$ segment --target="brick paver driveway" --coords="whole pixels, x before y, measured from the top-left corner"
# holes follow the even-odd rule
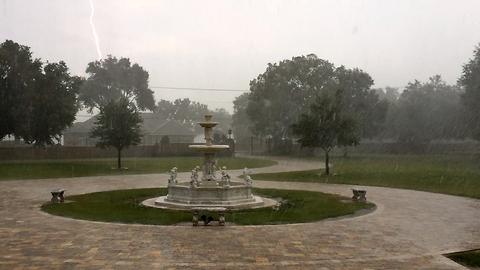
[[[161,174],[121,177],[90,177],[70,179],[54,179],[0,182],[0,269],[246,269],[467,269],[440,255],[449,252],[480,248],[480,200],[423,192],[373,187],[367,187],[367,198],[379,206],[375,212],[359,217],[320,221],[315,223],[271,226],[198,226],[155,226],[112,224],[69,219],[49,215],[40,211],[39,207],[50,199],[50,189],[65,188],[68,195],[104,190],[165,186],[168,176]],[[260,181],[256,180],[254,186],[322,191],[349,196],[351,186],[308,183],[288,183]],[[254,172],[299,170],[315,168],[318,164],[295,160],[282,159],[277,166],[254,170]],[[239,171],[230,174],[238,175]]]

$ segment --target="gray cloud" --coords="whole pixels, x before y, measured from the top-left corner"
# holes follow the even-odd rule
[[[118,57],[128,57],[150,71],[150,86],[164,86],[198,88],[248,89],[249,81],[265,70],[267,63],[313,53],[338,65],[362,68],[374,78],[376,87],[393,86],[403,86],[415,79],[425,81],[434,74],[440,74],[450,84],[454,84],[461,73],[461,66],[471,57],[475,45],[480,42],[480,20],[477,13],[480,8],[478,1],[306,1],[134,1],[93,0],[95,7],[94,21],[103,55],[111,54]],[[96,60],[97,54],[89,18],[91,10],[89,0],[77,1],[53,0],[46,1],[3,0],[0,23],[0,38],[12,40],[31,47],[35,57],[51,61],[65,61],[74,74],[83,75],[88,62]],[[210,108],[224,107],[231,111],[233,99],[241,92],[208,92],[173,89],[155,89],[156,100],[189,97],[193,100],[208,104]]]

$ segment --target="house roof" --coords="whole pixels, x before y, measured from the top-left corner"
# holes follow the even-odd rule
[[[140,113],[144,123],[141,124],[142,131],[146,134],[151,135],[163,136],[168,135],[195,136],[196,134],[192,131],[183,125],[179,122],[174,120],[166,120],[158,115],[154,113]],[[88,133],[93,127],[97,116],[94,116],[84,122],[78,122],[73,124],[72,127],[66,130],[65,133]]]
[[[196,134],[184,126],[180,123],[174,120],[169,120],[171,121],[167,121],[160,126],[152,132],[151,131],[151,135],[178,135],[195,136]]]
[[[146,133],[151,133],[155,130],[160,126],[166,124],[167,120],[153,113],[141,113],[141,116],[143,120],[143,121],[142,125],[141,123],[142,131]]]
[[[64,132],[67,133],[69,132],[72,133],[88,133],[92,126],[91,124],[84,122],[79,122],[75,123],[69,128]]]

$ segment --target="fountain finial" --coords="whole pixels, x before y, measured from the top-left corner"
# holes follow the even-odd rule
[[[213,140],[213,133],[212,129],[219,123],[213,122],[211,122],[212,115],[204,115],[205,119],[205,122],[200,122],[199,125],[204,128],[204,133],[205,145],[210,146],[214,145],[213,144],[212,142]]]

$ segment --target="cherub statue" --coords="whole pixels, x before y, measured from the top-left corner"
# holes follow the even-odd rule
[[[171,171],[169,172],[165,172],[170,175],[168,182],[169,185],[174,185],[179,182],[176,180],[177,176],[177,167],[173,167]]]
[[[172,170],[173,174],[174,172],[174,177],[175,183],[178,183],[177,176],[177,169],[178,171],[177,167],[173,167]]]
[[[195,169],[193,169],[191,173],[190,187],[192,188],[196,188],[197,186],[198,173],[197,173]]]
[[[192,176],[196,177],[195,178],[195,180],[197,183],[201,182],[201,179],[199,179],[198,173],[200,169],[199,165],[198,167],[197,165],[194,169],[193,171],[192,169]]]
[[[244,179],[247,185],[251,185],[252,184],[252,180],[250,176],[251,171],[247,169],[249,168],[245,167],[243,171]]]
[[[222,166],[224,167],[221,167],[221,180],[223,181],[223,185],[227,187],[231,186],[230,185],[230,181],[231,177],[230,176],[226,170],[226,166]]]
[[[166,174],[168,174],[170,176],[168,180],[168,184],[169,186],[171,185],[175,185],[175,177],[173,172],[172,171],[170,172],[166,172]]]

